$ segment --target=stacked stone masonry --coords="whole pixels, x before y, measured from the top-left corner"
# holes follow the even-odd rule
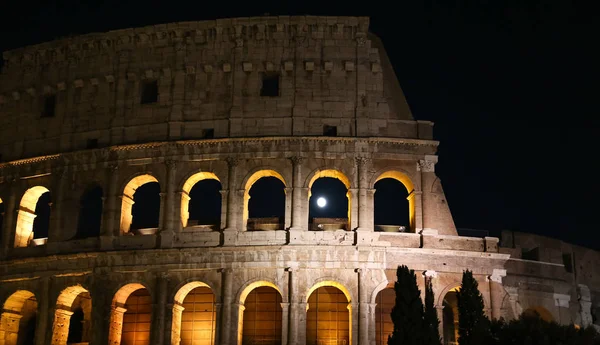
[[[421,291],[427,278],[432,280],[446,345],[451,343],[451,298],[466,268],[475,272],[489,317],[512,319],[532,309],[559,323],[594,324],[600,317],[600,277],[598,252],[537,236],[507,232],[500,239],[458,236],[436,169],[438,142],[432,140],[432,123],[414,120],[380,40],[368,31],[368,17],[247,17],[243,18],[169,24],[80,36],[5,52],[0,85],[0,296],[3,307],[0,326],[0,344],[244,344],[251,340],[263,344],[313,344],[331,341],[341,344],[382,344],[390,330],[386,312],[397,265],[405,264],[417,271]],[[315,231],[310,228],[309,209],[312,183],[321,178],[335,178],[347,188],[348,214],[344,226],[330,231]],[[286,195],[283,222],[271,231],[251,231],[248,207],[252,185],[265,176],[280,179]],[[408,225],[405,232],[380,232],[374,218],[376,182],[393,178],[408,191]],[[221,223],[211,228],[189,221],[190,190],[203,180],[217,180],[221,186]],[[132,225],[135,190],[151,182],[161,186],[157,227],[136,230]],[[81,198],[93,187],[101,192],[102,211],[97,235],[81,237],[78,231]],[[33,236],[37,201],[48,192],[51,196],[48,237]],[[337,322],[324,321],[319,304],[336,311]],[[276,93],[261,96],[267,79],[275,76]],[[256,325],[272,325],[269,333]],[[157,92],[145,102],[154,85]]]

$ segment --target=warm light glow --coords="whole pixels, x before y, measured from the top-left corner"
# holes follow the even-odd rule
[[[248,220],[249,212],[248,208],[250,197],[250,190],[253,184],[261,178],[264,177],[274,177],[280,180],[284,185],[284,187],[288,187],[282,175],[277,172],[273,170],[261,170],[253,173],[246,181],[244,188],[244,197],[243,201],[244,203],[244,207],[242,217],[242,227],[246,230]]]
[[[35,186],[26,191],[21,200],[17,217],[17,222],[14,246],[17,247],[26,247],[33,238],[33,224],[36,216],[35,212],[38,199],[45,193],[50,191],[46,187],[40,186]]]
[[[416,227],[415,220],[416,216],[415,211],[415,189],[414,185],[409,177],[405,174],[401,172],[397,171],[386,171],[378,176],[372,184],[373,189],[376,182],[386,178],[391,178],[396,180],[403,184],[407,190],[409,194],[407,198],[409,202],[409,215],[410,229],[413,233]]]
[[[7,345],[16,345],[22,343],[33,343],[33,333],[35,329],[35,317],[37,313],[37,302],[33,293],[29,291],[19,290],[10,296],[5,302],[3,306],[4,312],[1,313],[0,322],[0,333],[3,337],[0,340],[0,344]]]
[[[319,197],[317,200],[317,205],[321,208],[325,207],[327,204],[327,200],[323,197]]]
[[[132,207],[134,202],[133,198],[136,190],[144,184],[154,182],[158,182],[158,180],[153,176],[147,174],[141,175],[131,179],[124,189],[122,199],[121,213],[120,228],[122,234],[130,232],[131,225],[133,218],[132,211]]]

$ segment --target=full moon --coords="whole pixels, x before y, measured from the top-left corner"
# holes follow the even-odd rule
[[[317,205],[322,208],[326,206],[327,202],[327,200],[323,197],[319,197],[317,200]]]

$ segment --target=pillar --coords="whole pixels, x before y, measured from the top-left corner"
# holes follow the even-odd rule
[[[4,227],[1,229],[2,243],[2,248],[0,248],[0,258],[4,257],[8,254],[8,250],[11,246],[11,239],[12,231],[16,228],[14,222],[15,214],[17,214],[16,203],[16,197],[14,188],[9,188],[10,193],[8,197],[4,206],[4,217],[2,225]]]
[[[227,190],[220,190],[221,198],[221,218],[220,225],[219,229],[215,229],[218,231],[227,227],[227,219],[228,219],[227,215],[228,195],[229,191]]]
[[[54,320],[52,332],[52,338],[51,345],[66,345],[69,333],[70,319],[74,312],[68,310],[62,309],[55,309]]]
[[[288,229],[291,227],[292,219],[291,221],[292,213],[292,202],[293,188],[289,187],[288,187],[284,189],[285,193],[285,206],[284,229]]]
[[[282,328],[282,332],[281,345],[286,345],[288,344],[288,340],[289,318],[289,311],[290,303],[286,302],[282,302],[281,304],[282,312],[282,322],[281,326]]]
[[[222,304],[223,302],[221,318],[221,345],[233,345],[237,334],[237,325],[232,324],[232,315],[233,293],[233,279],[232,275],[233,273],[231,268],[226,268],[221,271],[222,289]]]
[[[224,325],[222,324],[223,316],[223,303],[217,301],[214,305],[216,310],[216,318],[215,337],[214,344],[222,344],[221,339],[221,334],[223,331]]]
[[[306,329],[306,303],[300,299],[298,276],[298,270],[290,267],[287,269],[289,276],[288,282],[289,304],[289,316],[287,342],[288,345],[304,345],[306,341],[305,327]]]
[[[426,232],[437,235],[437,231],[435,201],[430,191],[427,191],[421,194],[423,227],[423,231]],[[418,165],[419,170],[421,174],[422,191],[431,187],[436,178],[435,173],[435,160],[426,159],[424,160],[419,160]]]
[[[40,280],[40,289],[37,291],[40,291],[38,302],[38,316],[36,328],[35,339],[35,345],[45,345],[48,343],[47,338],[48,333],[47,330],[47,326],[49,315],[49,288],[50,278],[46,277],[41,279]]]
[[[444,344],[444,317],[443,312],[444,306],[442,305],[435,305],[435,310],[436,308],[437,315],[439,322],[439,334],[441,341],[442,344]]]
[[[112,247],[112,242],[114,237],[120,235],[120,230],[117,226],[118,222],[120,206],[118,202],[120,199],[118,190],[119,172],[117,164],[113,164],[108,167],[107,172],[109,174],[108,181],[108,188],[107,193],[105,196],[107,202],[103,212],[103,227],[101,230],[101,248],[104,249]]]
[[[165,336],[168,336],[165,340],[165,344],[169,344],[168,339],[170,333],[170,345],[179,345],[181,341],[181,328],[182,314],[185,309],[184,307],[177,303],[174,304],[170,304],[166,306],[172,310],[171,325],[170,332],[165,332]],[[215,344],[219,344],[216,341]]]
[[[293,170],[292,175],[292,206],[291,211],[292,215],[291,226],[290,230],[308,230],[308,218],[303,200],[303,199],[308,197],[308,188],[303,188],[302,177],[302,163],[304,162],[304,158],[299,156],[295,156],[290,158]]]
[[[363,344],[369,344],[369,301],[367,291],[367,281],[365,272],[361,268],[356,269],[358,282],[359,300],[358,330],[359,336],[358,343],[362,345]]]
[[[162,211],[163,217],[163,222],[159,223],[160,233],[160,248],[168,248],[172,247],[173,243],[174,229],[175,231],[177,218],[175,214],[175,204],[177,200],[176,187],[176,182],[177,162],[172,160],[165,161],[167,173],[164,211]]]
[[[165,336],[165,319],[167,304],[167,295],[168,275],[163,273],[157,277],[156,290],[157,292],[155,302],[153,306],[153,328],[150,336],[152,340],[150,344],[156,345],[160,345],[164,344]]]
[[[372,160],[368,158],[358,157],[355,160],[358,172],[358,186],[359,190],[358,195],[358,231],[374,231],[374,213],[373,200],[372,195],[375,193],[370,191],[368,177],[369,170],[372,164]]]
[[[504,298],[504,289],[502,285],[502,277],[506,276],[506,269],[494,269],[493,274],[489,277],[490,291],[491,315],[492,319],[499,320],[502,316],[502,302]]]
[[[587,286],[582,284],[578,284],[578,297],[580,310],[579,310],[581,321],[580,323],[582,327],[587,327],[592,325],[593,321],[591,312],[592,306],[592,300],[590,290]]]
[[[349,219],[348,230],[352,230],[357,229],[358,225],[359,211],[358,198],[359,190],[355,188],[349,188],[347,195],[349,202]]]
[[[122,307],[113,305],[111,309],[110,317],[109,334],[109,345],[121,345],[121,340],[123,325],[123,317],[127,309]]]
[[[227,158],[228,170],[228,188],[229,192],[227,194],[227,209],[226,226],[225,231],[240,231],[239,221],[238,223],[239,213],[237,209],[238,201],[236,199],[235,187],[236,181],[236,171],[239,164],[239,159],[231,157]]]
[[[6,311],[1,313],[1,318],[0,318],[3,322],[0,329],[0,340],[5,342],[1,344],[17,344],[19,327],[20,327],[20,322],[22,318],[21,314],[10,311]]]

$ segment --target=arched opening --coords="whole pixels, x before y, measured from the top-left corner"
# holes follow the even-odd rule
[[[113,299],[110,321],[109,334],[109,344],[132,345],[150,345],[150,337],[152,306],[152,299],[150,293],[143,285],[136,283],[124,285],[116,294]]]
[[[244,197],[244,212],[243,223],[247,230],[279,230],[284,228],[285,208],[285,193],[286,183],[282,176],[278,173],[272,170],[262,170],[253,174],[246,183]]]
[[[396,180],[391,178],[386,178],[377,181],[375,185],[374,206],[374,219],[376,231],[394,232],[403,232],[410,231],[409,209],[408,192],[403,184]]]
[[[376,301],[376,309],[375,313],[376,321],[376,345],[386,345],[388,341],[388,337],[393,333],[394,327],[391,317],[391,311],[395,304],[395,290],[392,288],[385,288],[377,294]]]
[[[458,288],[454,288],[447,293],[444,297],[443,302],[443,323],[444,345],[457,345],[459,336],[458,334],[459,328],[458,307],[458,303],[457,294]]]
[[[545,308],[541,306],[534,306],[527,309],[522,313],[522,317],[531,318],[539,317],[542,320],[547,322],[551,322],[555,321],[551,313]]]
[[[193,227],[204,228],[211,230],[220,230],[222,209],[222,198],[221,194],[222,186],[219,180],[215,174],[207,172],[200,172],[190,177],[186,182],[183,187],[181,205],[181,219],[183,227]]]
[[[122,234],[131,232],[142,235],[156,233],[160,217],[160,185],[155,177],[146,174],[135,177],[125,186],[122,198],[121,217],[120,228]]]
[[[10,296],[4,303],[0,321],[0,345],[34,345],[37,317],[37,301],[33,293],[25,290],[19,290]]]
[[[335,286],[323,285],[313,290],[308,299],[306,326],[306,340],[308,345],[334,344],[339,345],[347,345],[351,344],[351,310],[350,301],[345,292]]]
[[[92,237],[98,237],[100,234],[101,222],[103,207],[103,191],[101,186],[93,186],[84,193],[80,201],[80,207],[77,230],[75,238],[80,239]]]
[[[211,289],[206,284],[199,282],[191,282],[182,287],[177,293],[174,299],[172,330],[172,343],[183,345],[211,345],[215,344],[217,314],[216,316],[216,301],[215,296]]]
[[[268,345],[277,345],[281,344],[282,338],[282,306],[281,308],[282,298],[280,292],[272,286],[260,286],[253,289],[242,302],[244,307],[242,320],[239,321],[242,323],[242,345],[251,345],[255,344]]]
[[[45,244],[47,240],[50,220],[51,197],[48,189],[42,186],[36,186],[27,190],[23,196],[19,205],[19,209],[17,219],[17,223],[15,235],[15,247],[25,247],[31,245],[38,245]]]
[[[309,228],[312,230],[350,230],[351,196],[349,190],[350,186],[350,182],[348,178],[340,172],[335,170],[323,170],[314,175],[309,184]]]
[[[52,344],[59,345],[64,345],[74,343],[88,343],[91,339],[91,319],[92,301],[89,291],[79,285],[69,287],[62,291],[57,300],[55,310],[52,337]]]
[[[376,231],[395,232],[415,232],[415,199],[414,186],[411,180],[404,174],[398,171],[387,171],[378,176],[374,185],[375,192],[374,199],[374,223]]]

